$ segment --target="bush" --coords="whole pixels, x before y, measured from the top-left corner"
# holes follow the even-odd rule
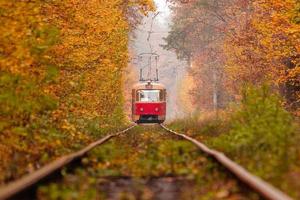
[[[224,134],[212,141],[214,147],[221,149],[238,160],[251,171],[265,178],[275,178],[279,173],[285,171],[294,155],[289,152],[292,142],[294,130],[292,123],[292,117],[281,105],[281,100],[277,94],[273,94],[268,86],[262,86],[261,88],[247,87],[243,92],[243,98],[240,106],[234,115],[231,120],[232,127],[228,134]]]

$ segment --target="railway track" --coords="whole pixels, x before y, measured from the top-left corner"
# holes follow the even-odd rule
[[[230,159],[225,155],[222,153],[212,149],[208,148],[207,146],[200,142],[184,134],[178,133],[177,132],[172,130],[161,124],[161,127],[167,131],[177,136],[181,137],[181,138],[190,142],[197,146],[199,149],[208,155],[212,157],[223,166],[227,169],[233,174],[241,181],[258,193],[263,197],[270,200],[291,200],[293,199],[275,187],[249,172],[241,166],[236,163]]]
[[[111,134],[108,135],[90,144],[84,148],[78,151],[61,157],[52,162],[29,174],[0,188],[0,200],[8,199],[13,197],[19,193],[29,188],[38,183],[38,182],[54,173],[56,171],[66,166],[72,162],[84,156],[90,151],[96,147],[101,145],[107,142],[111,139],[127,132],[136,126],[136,123],[128,128],[119,132]]]
[[[101,145],[107,142],[111,139],[119,136],[127,132],[135,127],[137,125],[133,125],[126,129],[117,133],[111,134],[104,137],[95,142],[92,143],[81,150],[77,152],[64,156],[41,168],[34,172],[25,176],[20,179],[10,183],[4,187],[0,188],[0,200],[12,198],[21,192],[25,191],[38,183],[52,174],[56,171],[83,157],[90,151],[96,147]],[[192,143],[198,147],[201,151],[208,155],[212,157],[219,163],[227,169],[239,180],[245,183],[249,187],[266,199],[275,200],[290,200],[293,199],[268,183],[250,173],[242,167],[227,157],[222,153],[211,149],[206,146],[202,143],[184,134],[178,133],[175,131],[171,130],[162,124],[161,126],[164,130],[168,132]]]

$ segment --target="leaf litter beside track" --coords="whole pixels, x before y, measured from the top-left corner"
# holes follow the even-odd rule
[[[258,199],[259,197],[246,189],[221,167],[209,158],[204,155],[192,144],[177,138],[164,131],[158,126],[138,126],[128,133],[123,135],[92,151],[87,157],[82,159],[82,165],[71,172],[67,169],[62,171],[63,179],[59,182],[41,186],[39,187],[37,197],[39,199],[49,199],[53,200],[60,199],[66,200],[73,199],[130,199],[197,199]]]

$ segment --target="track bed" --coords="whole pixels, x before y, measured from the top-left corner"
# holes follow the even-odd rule
[[[167,132],[157,125],[150,125],[136,127],[129,132],[114,139],[89,153],[88,157],[82,160],[83,165],[77,168],[71,173],[66,173],[63,178],[59,182],[47,184],[39,186],[36,198],[39,199],[259,199],[258,195],[254,193],[238,181],[223,168],[198,150],[194,145],[186,141],[183,141]],[[52,198],[54,193],[58,196]]]

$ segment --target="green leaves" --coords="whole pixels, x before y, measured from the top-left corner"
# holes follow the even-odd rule
[[[15,134],[17,134],[17,135],[26,137],[28,134],[28,130],[27,132],[26,128],[22,127],[14,127],[16,128],[12,128],[12,132]]]
[[[296,130],[293,124],[291,115],[282,107],[280,97],[276,94],[274,94],[268,86],[265,85],[259,88],[256,88],[252,86],[246,87],[243,91],[243,97],[241,104],[236,113],[234,113],[231,120],[232,128],[228,134],[224,134],[217,138],[211,141],[214,146],[221,149],[233,156],[252,171],[263,177],[268,179],[275,178],[286,171],[290,163],[294,161],[295,155],[290,153],[293,146],[293,134]]]
[[[56,66],[52,65],[50,65],[46,67],[46,74],[44,80],[47,83],[55,82],[57,79],[59,75],[59,70]]]
[[[280,104],[280,100],[277,94],[272,94],[270,90],[267,86],[260,87],[262,88],[257,89],[250,87],[244,90],[241,110],[237,113],[234,119],[233,128],[232,132],[229,134],[236,135],[249,135],[249,137],[254,137],[254,140],[249,142],[253,145],[261,146],[263,144],[272,143],[277,145],[269,145],[269,148],[279,149],[281,148],[277,146],[281,144],[285,147],[286,139],[290,136],[293,131],[293,127],[291,125],[292,119],[289,113],[282,108]]]
[[[34,30],[33,31],[32,37],[30,37],[28,41],[28,45],[31,46],[31,53],[38,55],[40,55],[42,54],[54,45],[59,42],[59,36],[60,32],[59,31],[56,27],[48,25],[49,26],[44,26]]]
[[[23,117],[28,116],[35,113],[35,114],[49,110],[55,109],[57,105],[56,101],[50,97],[42,93],[37,85],[34,81],[25,79],[20,76],[15,75],[8,73],[2,73],[0,76],[0,102],[1,114],[6,115]]]

